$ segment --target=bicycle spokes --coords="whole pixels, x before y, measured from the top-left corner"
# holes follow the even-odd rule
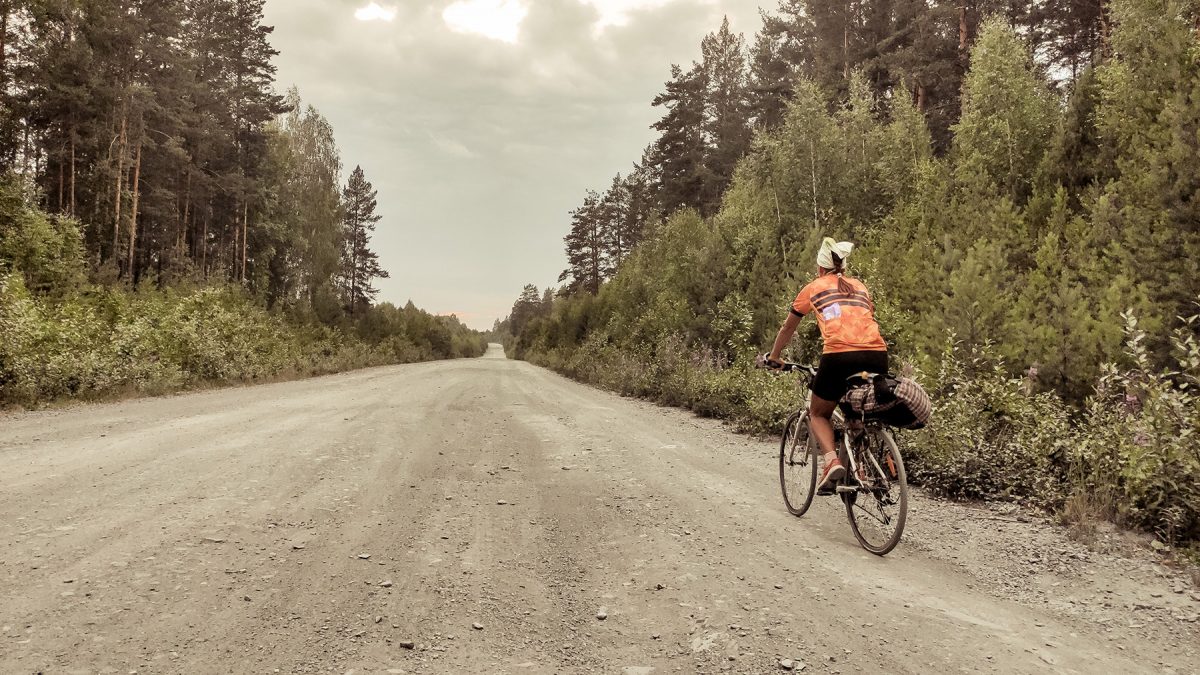
[[[786,426],[780,449],[779,467],[780,471],[780,482],[785,503],[790,513],[796,516],[803,515],[811,504],[815,491],[817,463],[813,460],[815,456],[807,422],[807,415],[801,411],[791,417]]]
[[[807,443],[808,439],[807,433],[797,433],[793,435],[788,455],[789,464],[802,467],[807,465],[812,456]]]
[[[875,430],[855,439],[852,461],[856,466],[851,484],[854,490],[845,496],[845,504],[852,528],[860,542],[867,550],[880,554],[890,551],[898,541],[902,531],[907,509],[906,486],[899,454],[887,430]]]

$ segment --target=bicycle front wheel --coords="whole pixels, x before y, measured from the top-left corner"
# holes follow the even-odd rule
[[[807,410],[794,414],[787,420],[780,447],[779,465],[780,483],[786,507],[791,514],[798,517],[803,515],[811,505],[815,492],[817,476],[816,443],[809,430]]]
[[[844,493],[843,498],[851,528],[858,541],[866,550],[881,556],[891,552],[900,541],[907,516],[908,494],[905,469],[900,453],[890,429],[881,428],[868,431],[854,443],[856,469],[845,480],[855,491]]]

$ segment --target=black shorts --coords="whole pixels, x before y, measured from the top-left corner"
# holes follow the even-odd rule
[[[822,355],[817,371],[810,388],[815,395],[827,401],[838,402],[848,390],[847,379],[851,376],[864,371],[872,373],[888,374],[888,351],[856,351]]]

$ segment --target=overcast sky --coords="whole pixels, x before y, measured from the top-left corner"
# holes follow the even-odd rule
[[[751,42],[760,25],[758,0],[715,2],[701,0],[267,0],[266,19],[274,32],[280,92],[292,85],[333,123],[346,173],[359,164],[378,191],[380,221],[373,245],[392,278],[380,281],[380,300],[402,303],[410,299],[433,313],[455,313],[472,327],[485,329],[507,314],[524,284],[551,285],[566,264],[561,241],[569,226],[568,212],[582,202],[586,188],[603,190],[617,171],[625,173],[656,134],[648,127],[663,114],[649,104],[668,78],[670,65],[699,59],[699,40],[719,27],[722,15]]]

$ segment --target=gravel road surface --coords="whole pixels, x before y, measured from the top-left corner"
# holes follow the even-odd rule
[[[589,388],[524,363],[509,361],[495,348],[483,359],[381,368],[303,381],[0,416],[0,673],[579,673],[854,672],[1184,673],[1200,671],[1200,597],[1192,582],[1147,547],[1103,553],[1068,539],[1060,528],[1014,512],[914,499],[906,540],[885,559],[860,549],[837,502],[822,500],[801,520],[787,516],[778,493],[774,443],[732,434],[719,423]]]

